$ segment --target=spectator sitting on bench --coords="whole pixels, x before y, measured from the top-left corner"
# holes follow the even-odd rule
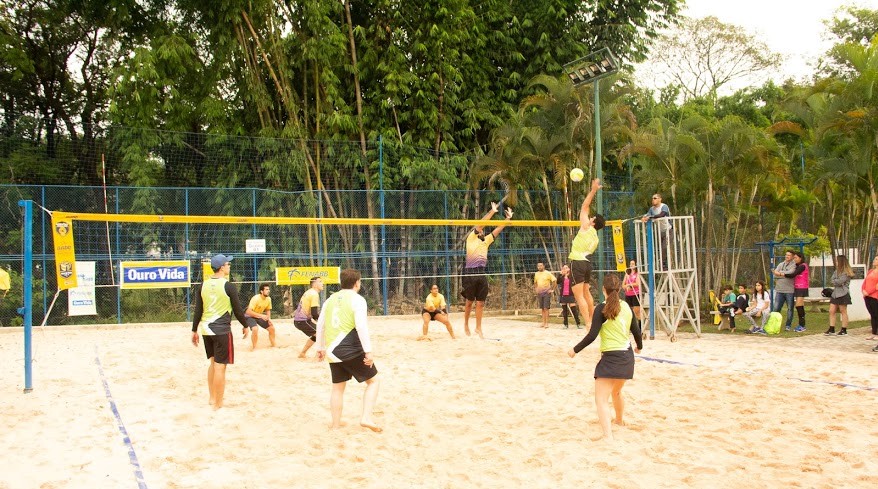
[[[738,293],[735,299],[734,304],[730,307],[729,314],[730,331],[735,332],[735,315],[742,315],[749,308],[749,297],[746,291],[746,286],[743,284],[738,284]]]
[[[736,300],[736,295],[732,291],[732,285],[725,285],[722,290],[723,294],[719,304],[719,312],[722,317],[727,315],[733,320],[733,315],[729,313],[735,304]],[[730,328],[732,328],[734,323],[730,323]]]

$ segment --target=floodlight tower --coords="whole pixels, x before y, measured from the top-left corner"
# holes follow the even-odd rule
[[[595,176],[603,182],[602,173],[602,148],[600,118],[600,80],[617,72],[620,66],[608,48],[602,48],[583,57],[564,65],[563,69],[575,87],[593,83],[594,100],[593,109],[595,143],[594,150]],[[603,246],[599,244],[598,254],[599,290],[602,282],[603,268]],[[596,196],[597,200],[596,213],[603,214],[603,196],[602,189],[599,189]]]

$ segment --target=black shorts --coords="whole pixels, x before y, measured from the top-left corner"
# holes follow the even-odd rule
[[[572,285],[583,284],[581,283],[589,284],[591,281],[591,277],[593,269],[592,263],[588,260],[575,260],[571,262],[571,281]]]
[[[208,359],[213,358],[215,363],[224,364],[234,364],[234,354],[233,335],[229,333],[217,335],[202,335],[203,342],[206,353]]]
[[[629,380],[633,378],[635,360],[633,351],[630,347],[626,350],[622,351],[612,351],[602,352],[600,360],[595,369],[594,378],[622,379]]]
[[[628,296],[626,294],[625,299],[626,303],[627,302],[630,307],[640,307],[640,302],[639,297],[638,295]]]
[[[443,310],[438,310],[432,311],[432,312],[425,309],[422,309],[422,314],[427,313],[425,314],[429,314],[431,322],[436,320],[436,315],[438,314],[442,314],[447,315],[447,313]]]
[[[267,330],[269,327],[268,321],[258,318],[250,317],[248,316],[245,318],[247,322],[246,326],[252,328],[256,327],[258,325]]]
[[[329,363],[331,372],[332,384],[346,382],[353,377],[361,383],[374,377],[378,372],[374,362],[372,366],[367,366],[363,363],[365,358],[365,354],[361,354],[353,359],[347,360],[337,363]]]
[[[807,288],[795,288],[794,291],[794,297],[808,297],[809,295],[809,289]]]
[[[575,305],[576,303],[575,297],[573,295],[569,295],[567,296],[561,296],[559,300],[560,305],[561,304],[571,304]]]
[[[312,341],[316,342],[316,325],[309,321],[294,321],[294,326],[306,335]]]
[[[830,298],[830,304],[839,305],[848,305],[852,304],[852,302],[850,294],[849,293],[837,298]]]
[[[464,274],[462,278],[462,289],[460,293],[467,301],[475,301],[484,302],[488,296],[489,287],[487,277],[484,275],[485,271],[485,267],[464,269]]]
[[[537,302],[540,309],[551,309],[551,301],[552,297],[551,294],[541,294],[537,296]]]

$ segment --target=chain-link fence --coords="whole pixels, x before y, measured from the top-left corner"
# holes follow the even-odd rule
[[[363,292],[373,313],[417,313],[432,283],[437,283],[454,308],[459,305],[459,278],[464,260],[464,242],[470,226],[324,225],[254,225],[113,223],[76,221],[73,227],[77,261],[96,261],[98,318],[67,318],[64,293],[50,313],[49,323],[181,320],[188,318],[191,289],[120,290],[118,286],[118,261],[190,260],[193,280],[200,281],[200,261],[217,253],[236,255],[232,278],[247,301],[261,282],[274,282],[276,266],[328,266],[351,267],[360,270],[364,278]],[[481,218],[503,196],[497,191],[360,191],[286,192],[250,189],[154,188],[31,186],[1,186],[0,228],[4,235],[1,261],[11,267],[14,285],[20,289],[22,220],[17,200],[34,200],[35,319],[44,316],[56,290],[49,211],[103,212],[105,200],[111,214],[131,214],[145,198],[157,203],[163,214],[299,217],[371,217],[367,200],[371,198],[372,217],[452,220]],[[490,309],[524,309],[532,307],[531,278],[540,260],[556,271],[566,259],[575,229],[554,227],[509,227],[502,232],[489,253],[492,293],[486,306]],[[514,219],[546,219],[534,203],[546,197],[538,192],[519,196]],[[273,301],[278,315],[287,294],[287,314],[305,287],[275,287]],[[245,239],[266,239],[266,253],[245,254]],[[2,323],[10,324],[18,293],[12,292],[6,301]],[[606,192],[607,209],[625,197],[624,193]],[[498,216],[487,225],[488,232],[502,221]],[[604,263],[612,264],[612,250],[606,250]],[[555,207],[556,220],[562,218],[563,208]],[[579,209],[583,195],[570,205]],[[563,201],[558,194],[550,197]]]

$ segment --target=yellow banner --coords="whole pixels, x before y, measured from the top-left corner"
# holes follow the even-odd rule
[[[204,260],[206,261],[202,261],[202,276],[201,281],[203,282],[212,277],[215,273],[212,268],[209,260]]]
[[[614,221],[612,224],[612,229],[614,249],[614,258],[616,266],[616,270],[620,272],[625,272],[626,268],[626,262],[622,224],[622,221]]]
[[[64,290],[77,287],[77,278],[75,262],[75,258],[73,234],[73,221],[69,219],[66,213],[55,211],[52,215],[52,229],[55,258],[55,264],[58,290]]]
[[[309,285],[311,277],[319,277],[323,279],[324,284],[336,284],[340,283],[340,267],[278,267],[276,270],[276,281],[277,285]]]

